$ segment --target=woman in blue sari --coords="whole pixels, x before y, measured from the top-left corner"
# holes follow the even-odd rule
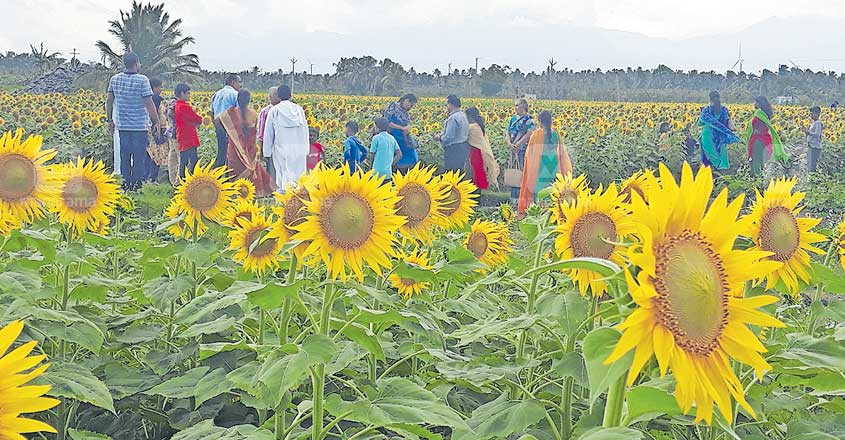
[[[412,94],[405,94],[397,101],[390,104],[384,113],[384,117],[389,120],[389,128],[388,132],[396,139],[402,153],[401,159],[395,165],[396,169],[402,172],[412,167],[419,161],[416,149],[416,140],[411,137],[410,133],[411,125],[409,112],[415,105],[418,101],[417,97]]]
[[[721,104],[719,92],[713,91],[710,95],[710,105],[702,108],[698,124],[702,127],[701,142],[702,153],[701,158],[703,166],[708,166],[720,170],[728,169],[730,165],[727,145],[741,141],[733,132],[733,126],[728,109]]]

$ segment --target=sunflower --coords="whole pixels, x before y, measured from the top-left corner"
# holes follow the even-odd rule
[[[0,205],[0,235],[4,236],[8,236],[13,230],[18,230],[21,226],[21,222],[18,218],[13,215],[5,208]]]
[[[843,217],[843,221],[839,228],[837,240],[838,247],[838,251],[840,262],[841,267],[845,270],[845,217]]]
[[[106,174],[103,162],[95,162],[78,158],[76,162],[72,162],[55,167],[54,171],[57,175],[57,188],[60,196],[48,200],[49,211],[56,213],[60,222],[74,229],[78,234],[86,230],[93,231],[103,230],[109,224],[109,218],[113,213],[121,196],[118,185],[112,175]]]
[[[583,196],[590,192],[585,174],[573,178],[572,174],[558,174],[550,189],[551,209],[551,213],[550,220],[554,223],[561,223],[563,219],[563,211],[564,207],[573,204]]]
[[[797,179],[774,179],[761,196],[758,190],[755,202],[748,216],[750,222],[746,232],[755,244],[754,249],[770,252],[769,260],[778,263],[778,267],[763,277],[767,280],[767,289],[773,289],[779,280],[782,280],[789,293],[797,296],[799,288],[799,279],[805,282],[809,282],[810,257],[807,251],[822,255],[824,251],[812,245],[826,240],[826,236],[810,231],[822,220],[798,216],[803,208],[799,205],[805,195],[801,192],[793,192]]]
[[[407,299],[413,296],[420,294],[423,289],[429,286],[429,282],[420,281],[409,278],[403,278],[393,272],[388,278],[392,285],[397,288],[399,294]],[[423,269],[430,270],[432,267],[430,263],[428,255],[422,252],[418,249],[414,249],[411,253],[406,254],[401,257],[402,261],[418,266]]]
[[[643,171],[638,171],[622,182],[620,186],[621,187],[620,194],[624,197],[623,202],[626,203],[630,203],[634,193],[647,202],[649,201],[645,199],[646,193],[654,180],[654,173],[650,170],[645,170]]]
[[[615,185],[611,185],[604,192],[600,187],[596,192],[583,194],[576,204],[563,204],[561,212],[563,219],[556,228],[558,235],[555,242],[556,252],[560,258],[565,259],[588,257],[609,260],[620,265],[624,264],[623,252],[625,248],[618,243],[635,232],[635,227],[623,202],[624,196],[619,193]],[[578,284],[580,292],[583,296],[589,286],[594,296],[601,296],[606,290],[606,286],[600,274],[586,269],[572,269],[567,272],[571,279]]]
[[[238,218],[238,226],[229,232],[230,248],[236,251],[233,258],[243,265],[244,270],[260,274],[267,270],[273,270],[277,268],[281,258],[280,253],[288,235],[283,226],[277,222],[271,222],[263,214],[259,213],[249,218]]]
[[[249,202],[253,202],[255,197],[255,185],[250,180],[243,178],[239,178],[234,182],[234,186],[236,193],[236,198],[244,200]]]
[[[58,405],[61,401],[44,396],[50,389],[51,385],[25,385],[48,370],[49,364],[37,365],[45,359],[45,355],[29,356],[38,341],[29,341],[10,351],[9,350],[22,331],[24,325],[22,321],[13,321],[0,330],[0,394],[2,402],[0,406],[0,439],[26,439],[22,434],[41,432],[57,433],[57,431],[49,425],[41,421],[20,417],[23,413],[34,413],[48,410]]]
[[[504,203],[499,206],[498,213],[502,221],[506,224],[512,223],[516,216],[515,212],[512,205],[508,203]]]
[[[286,229],[288,236],[292,236],[298,232],[293,228],[303,223],[308,214],[308,211],[305,205],[305,201],[310,201],[310,197],[308,188],[318,184],[319,181],[318,176],[326,169],[319,165],[309,173],[301,176],[296,186],[290,186],[284,194],[274,193],[274,198],[279,205],[271,209],[281,220],[282,226]],[[294,251],[298,262],[303,262],[308,242],[304,242],[294,247]]]
[[[400,229],[404,236],[411,239],[430,244],[433,240],[433,229],[437,226],[446,226],[446,221],[441,211],[449,189],[441,185],[433,178],[434,172],[434,167],[421,168],[417,165],[404,174],[398,172],[393,175],[394,188],[400,198],[396,205],[397,214],[405,218],[407,223]]]
[[[479,196],[476,193],[476,186],[470,181],[465,179],[462,173],[455,171],[449,171],[441,174],[439,184],[446,192],[446,198],[440,208],[440,213],[445,217],[445,226],[454,229],[463,227],[469,220],[473,213],[474,208],[478,203],[475,199]]]
[[[30,222],[43,214],[42,204],[55,196],[55,182],[45,163],[53,158],[56,154],[55,150],[41,150],[43,138],[36,135],[28,137],[25,141],[21,141],[24,131],[19,128],[14,134],[10,131],[5,133],[0,139],[0,206],[13,216],[23,222]]]
[[[226,212],[223,217],[222,224],[230,228],[235,228],[240,227],[239,222],[241,220],[250,220],[253,218],[263,215],[263,211],[259,206],[252,202],[236,196],[234,203]]]
[[[308,200],[301,200],[308,212],[303,222],[291,227],[298,232],[291,238],[309,242],[304,254],[319,256],[326,266],[332,279],[347,280],[347,265],[359,280],[363,281],[363,263],[367,263],[377,274],[381,275],[381,268],[390,266],[390,257],[395,256],[396,231],[405,224],[405,219],[397,214],[395,208],[398,197],[390,186],[381,184],[382,179],[371,172],[350,174],[347,168],[339,169],[325,169],[316,174],[316,178],[306,182],[305,188],[309,196]]]
[[[766,295],[743,298],[745,283],[767,273],[776,264],[765,260],[767,252],[735,249],[733,244],[746,225],[737,219],[743,203],[742,195],[729,204],[724,189],[707,208],[713,186],[710,167],[702,167],[695,177],[688,164],[684,164],[679,185],[667,168],[661,164],[659,183],[655,178],[646,193],[648,203],[636,196],[631,203],[632,215],[642,242],[629,247],[628,258],[639,270],[636,281],[626,269],[628,288],[637,307],[617,328],[624,333],[605,364],[615,362],[631,350],[636,350],[627,380],[631,385],[649,359],[656,356],[661,376],[671,369],[676,379],[675,398],[685,413],[696,407],[696,422],[703,420],[711,424],[714,403],[727,420],[731,420],[732,410],[731,396],[753,416],[753,411],[745,399],[743,386],[731,367],[731,359],[750,365],[760,377],[772,367],[759,355],[767,350],[747,326],[785,327],[780,321],[757,309],[777,301],[777,297]]]
[[[508,260],[508,255],[511,249],[512,242],[510,238],[508,228],[504,225],[485,220],[476,220],[472,225],[469,233],[464,243],[464,245],[478,260],[489,268],[492,268],[504,263]]]
[[[179,238],[191,239],[193,236],[193,232],[194,224],[189,224],[183,217],[183,219],[169,226],[166,230],[173,236]],[[172,220],[182,215],[181,207],[177,200],[173,200],[164,213],[166,218]],[[208,226],[204,223],[202,219],[196,221],[197,234],[199,236],[203,235],[208,230]]]
[[[204,167],[198,163],[192,173],[187,173],[184,182],[178,187],[174,200],[178,201],[180,212],[186,212],[186,219],[189,224],[204,218],[214,221],[221,221],[224,214],[231,205],[231,200],[235,195],[235,185],[228,181],[224,175],[226,171],[225,167],[212,168],[212,163]]]

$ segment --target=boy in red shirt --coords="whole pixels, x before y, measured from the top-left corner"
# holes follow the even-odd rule
[[[202,124],[203,118],[194,111],[190,104],[190,88],[187,84],[181,83],[175,87],[174,92],[177,99],[174,109],[174,116],[176,131],[176,139],[179,145],[180,159],[180,163],[179,172],[180,178],[185,179],[185,169],[193,171],[198,161],[198,148],[200,144],[197,129]]]
[[[318,128],[313,127],[309,129],[310,150],[306,160],[307,170],[312,170],[316,167],[318,163],[324,160],[324,148],[318,141],[320,132]]]

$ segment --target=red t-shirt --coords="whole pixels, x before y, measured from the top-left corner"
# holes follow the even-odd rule
[[[179,147],[179,151],[185,151],[200,145],[197,129],[202,123],[203,118],[195,112],[189,103],[185,101],[177,100],[175,104],[174,112],[174,116],[176,132],[176,137]]]
[[[318,142],[310,143],[310,150],[306,162],[308,171],[314,169],[320,161],[323,155],[324,151],[324,147]]]

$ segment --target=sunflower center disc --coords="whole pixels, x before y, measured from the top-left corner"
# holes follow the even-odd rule
[[[470,235],[467,243],[467,247],[473,254],[476,258],[480,258],[487,251],[488,247],[488,241],[487,236],[483,233],[479,232],[475,232]]]
[[[577,192],[570,188],[565,188],[560,192],[559,201],[559,205],[564,206],[574,203],[577,199]]]
[[[789,209],[781,206],[777,206],[769,209],[762,218],[760,230],[758,237],[762,249],[774,253],[772,259],[783,262],[788,261],[800,245],[800,231],[795,217]]]
[[[403,286],[412,286],[416,284],[417,282],[416,280],[408,278],[401,278],[400,280]]]
[[[68,180],[64,186],[62,193],[63,204],[69,209],[79,213],[86,212],[95,206],[98,196],[98,190],[96,184],[87,178],[79,176],[75,176]]]
[[[9,154],[0,157],[0,198],[7,201],[17,201],[29,197],[35,190],[37,183],[37,171],[34,162],[21,154]]]
[[[238,227],[240,223],[240,219],[244,219],[248,221],[252,220],[252,213],[248,211],[242,211],[235,215],[235,216],[232,227]]]
[[[324,202],[324,213],[320,218],[320,223],[323,234],[331,245],[344,249],[354,249],[363,245],[370,237],[373,231],[375,219],[373,210],[369,203],[358,195],[353,193],[346,193],[331,197]]]
[[[305,220],[305,206],[302,200],[308,200],[310,195],[304,190],[300,190],[291,197],[285,204],[282,219],[286,229],[291,234],[295,234],[296,232],[293,227],[298,225]]]
[[[247,187],[245,186],[240,186],[238,189],[238,193],[241,198],[246,199],[249,194],[249,191]]]
[[[461,204],[462,200],[460,192],[454,187],[451,187],[450,191],[444,202],[442,210],[443,214],[448,217],[454,214],[459,208]]]
[[[271,254],[276,245],[276,238],[264,238],[264,240],[257,244],[249,254],[255,257],[264,257]],[[247,236],[246,243],[248,247],[251,247],[253,242],[259,238],[261,233],[267,230],[264,227],[251,230]]]
[[[720,258],[699,234],[685,230],[681,235],[674,237],[658,248],[655,257],[657,264],[654,285],[658,296],[654,299],[659,322],[673,334],[676,344],[686,351],[704,356],[710,354],[718,344],[718,340],[727,322],[727,298],[728,288],[726,275]]]
[[[208,179],[201,179],[192,182],[186,189],[185,200],[195,209],[201,212],[207,212],[216,206],[221,196],[221,192],[216,182]]]
[[[614,221],[604,213],[591,212],[584,215],[577,220],[572,228],[571,237],[571,244],[575,257],[586,257],[606,259],[610,258],[614,250],[615,246],[611,242],[617,241],[616,227]]]
[[[637,193],[643,201],[645,200],[645,196],[644,192],[638,185],[633,183],[629,183],[629,184],[625,186],[621,193],[624,197],[623,203],[630,203],[633,198],[632,194]]]
[[[416,183],[412,183],[403,187],[398,193],[402,198],[399,204],[398,215],[408,218],[408,226],[413,227],[417,225],[427,218],[431,209],[431,199],[428,192],[422,185]]]

